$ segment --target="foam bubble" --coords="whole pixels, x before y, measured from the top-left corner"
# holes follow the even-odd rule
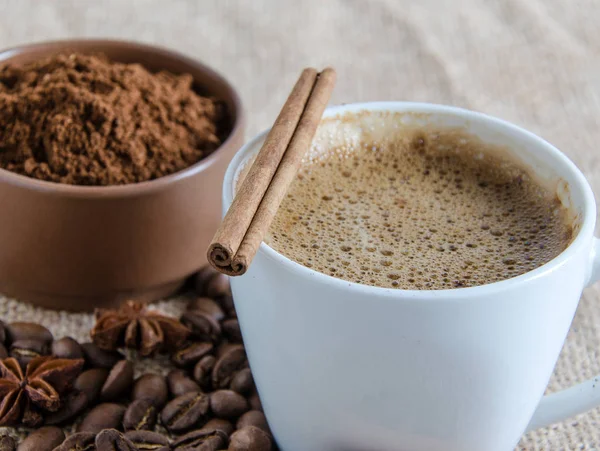
[[[346,280],[378,286],[411,289],[440,289],[480,285],[516,276],[544,264],[565,249],[572,237],[572,229],[566,219],[566,213],[555,198],[532,179],[526,171],[505,157],[499,149],[483,144],[456,130],[429,130],[407,129],[405,134],[391,142],[352,144],[323,149],[308,158],[290,189],[270,229],[266,242],[281,253],[318,271]]]

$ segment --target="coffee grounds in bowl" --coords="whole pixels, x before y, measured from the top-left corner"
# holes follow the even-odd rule
[[[192,165],[216,149],[226,137],[228,124],[226,108],[221,100],[196,94],[192,87],[193,80],[190,74],[176,75],[167,72],[151,73],[140,65],[112,62],[102,54],[90,55],[68,52],[20,66],[8,64],[0,68],[0,167],[36,179],[74,185],[118,185],[152,180],[181,170]]]

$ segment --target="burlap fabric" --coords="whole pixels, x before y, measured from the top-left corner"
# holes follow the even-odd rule
[[[335,103],[374,100],[412,100],[451,104],[482,111],[522,125],[558,146],[576,162],[600,196],[600,79],[600,4],[594,0],[477,0],[363,1],[356,0],[272,1],[176,1],[150,0],[72,1],[0,0],[0,48],[26,42],[69,37],[110,37],[144,41],[174,48],[206,62],[225,74],[239,88],[249,114],[249,137],[270,124],[302,67],[332,65],[339,70],[339,80],[333,99]],[[586,291],[549,388],[551,392],[600,373],[598,350],[600,343],[600,285]],[[596,410],[524,437],[518,448],[522,450],[600,450],[600,410]],[[4,320],[29,319],[44,322],[57,336],[70,335],[84,340],[92,323],[91,316],[40,311],[15,300],[0,299],[0,317]],[[177,300],[161,304],[164,309],[179,309]]]

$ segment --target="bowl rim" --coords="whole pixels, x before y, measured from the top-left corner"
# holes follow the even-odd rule
[[[16,56],[34,51],[45,51],[49,52],[72,46],[95,48],[96,47],[121,48],[136,52],[146,52],[180,61],[195,67],[220,84],[227,90],[234,110],[232,127],[226,139],[210,154],[192,165],[174,173],[151,180],[120,185],[94,186],[63,184],[63,183],[40,180],[0,168],[0,183],[8,184],[18,187],[46,193],[71,197],[94,198],[110,198],[135,196],[151,193],[194,176],[216,163],[220,159],[224,149],[233,145],[238,135],[242,133],[245,121],[245,111],[238,91],[225,77],[215,70],[198,60],[182,53],[162,46],[126,40],[110,39],[93,39],[80,38],[37,42],[14,46],[0,50],[0,66],[6,63]]]

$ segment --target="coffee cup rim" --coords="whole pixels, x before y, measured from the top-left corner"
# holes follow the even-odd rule
[[[322,283],[343,290],[350,290],[370,295],[418,300],[429,299],[451,299],[462,300],[487,295],[551,274],[560,268],[587,244],[593,235],[595,225],[596,205],[593,192],[586,178],[572,161],[556,147],[537,135],[507,121],[482,113],[462,108],[439,104],[419,102],[384,101],[344,104],[331,106],[327,108],[323,117],[326,118],[345,113],[357,113],[362,111],[416,113],[420,114],[449,114],[461,117],[468,121],[483,121],[512,132],[532,141],[539,147],[559,161],[564,171],[569,171],[583,195],[583,208],[580,226],[574,239],[562,252],[548,262],[530,271],[515,277],[477,286],[434,290],[413,290],[373,286],[349,281],[331,276],[307,267],[278,252],[263,241],[257,252],[278,263],[280,267],[312,283]],[[231,161],[225,174],[223,186],[223,206],[230,207],[234,196],[235,181],[241,167],[257,144],[264,140],[270,129],[266,129],[244,144]]]

